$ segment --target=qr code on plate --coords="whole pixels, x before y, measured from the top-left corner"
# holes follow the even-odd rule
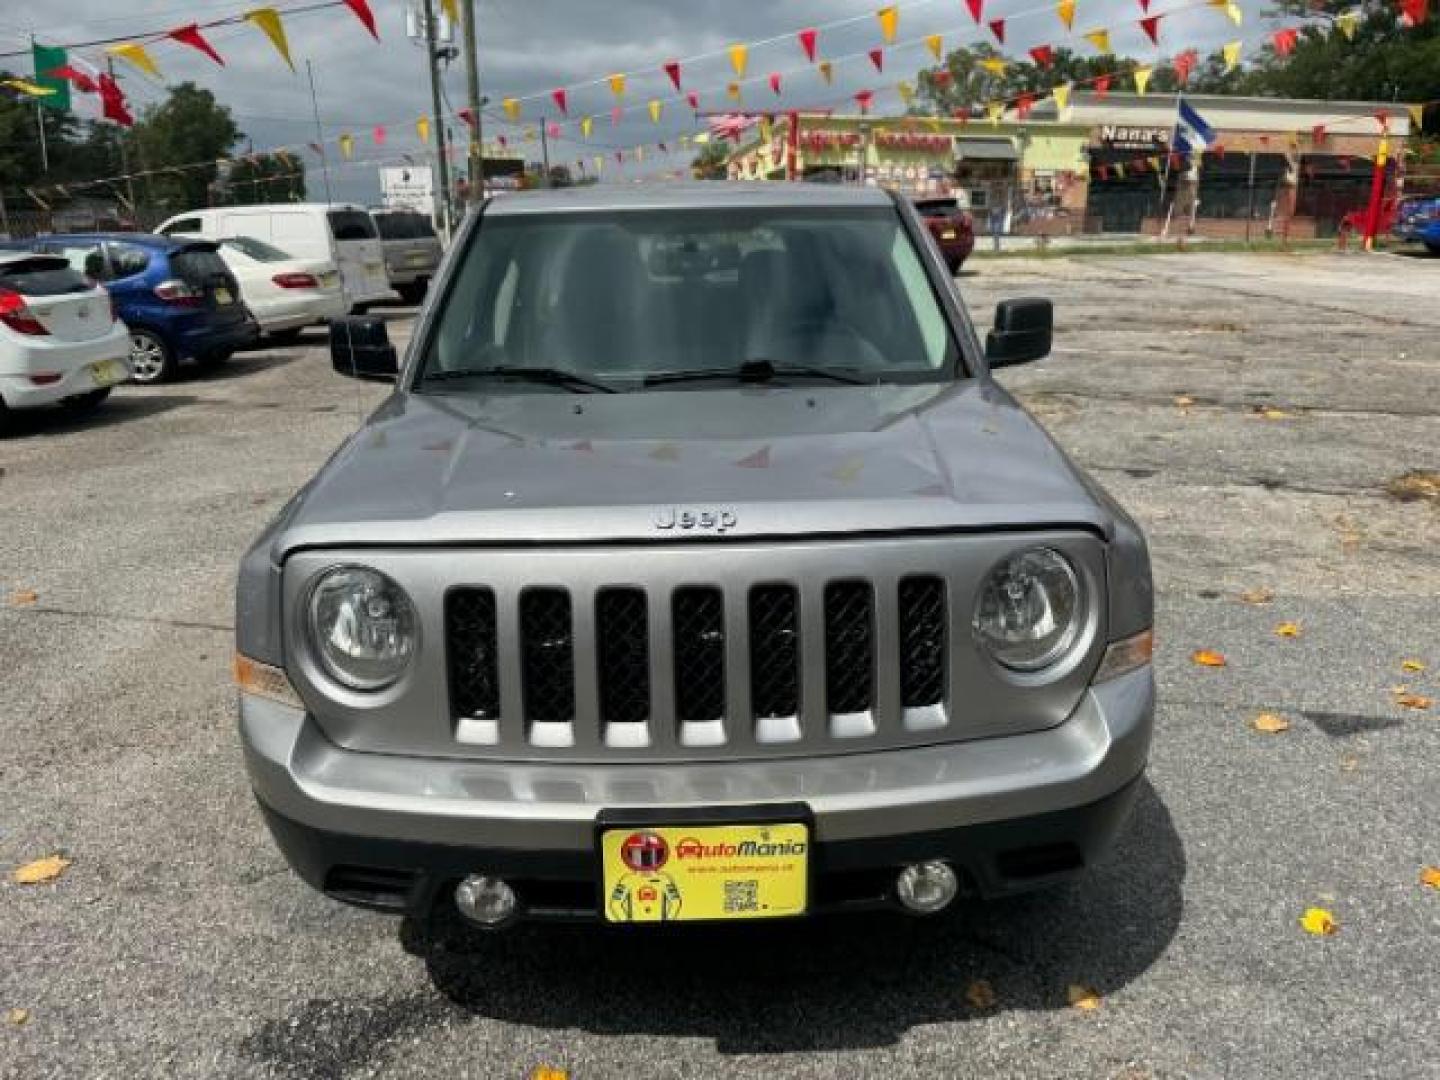
[[[725,914],[732,914],[759,911],[758,880],[726,880],[724,884],[723,906]]]

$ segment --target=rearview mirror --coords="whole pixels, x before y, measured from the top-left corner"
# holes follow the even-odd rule
[[[1032,298],[1021,298],[1001,302],[996,309],[994,327],[987,337],[986,356],[991,368],[1014,365],[1044,358],[1051,352],[1053,335],[1053,305],[1048,299]]]
[[[396,349],[389,341],[386,323],[382,318],[370,316],[347,316],[332,319],[329,328],[329,336],[332,365],[336,372],[347,377],[377,381],[395,381],[398,376],[399,367]]]

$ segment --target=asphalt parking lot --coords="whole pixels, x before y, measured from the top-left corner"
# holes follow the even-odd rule
[[[247,542],[380,398],[382,391],[332,376],[320,333],[157,388],[126,388],[87,422],[29,422],[0,446],[0,1076],[17,1077],[256,1075],[286,1077],[401,1075],[525,1077],[541,1064],[592,1077],[1413,1077],[1436,1074],[1440,891],[1420,884],[1421,869],[1440,862],[1440,706],[1405,708],[1396,689],[1440,700],[1440,504],[1401,475],[1440,467],[1440,260],[1390,257],[1195,255],[978,261],[960,283],[979,322],[999,297],[1038,294],[1056,299],[1060,346],[1049,361],[1003,374],[1055,436],[1145,524],[1157,566],[1160,704],[1151,773],[1116,857],[1075,887],[999,905],[967,904],[936,923],[872,917],[750,930],[641,937],[546,929],[491,938],[469,951],[424,954],[400,922],[330,903],[292,877],[266,835],[241,770],[229,678],[234,567]],[[54,883],[13,884],[13,868],[57,851],[74,861]],[[1312,937],[1297,922],[1312,905],[1334,913],[1338,933]],[[1259,712],[1278,713],[1289,730],[1263,735],[1249,726]],[[1071,985],[1094,989],[1098,1008],[1071,1006]],[[1224,668],[1194,663],[1200,649],[1223,653]]]

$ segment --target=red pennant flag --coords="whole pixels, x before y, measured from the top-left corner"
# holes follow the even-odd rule
[[[1050,68],[1053,62],[1053,49],[1048,45],[1041,45],[1033,48],[1029,51],[1029,54],[1037,65],[1046,69]]]
[[[869,57],[877,72],[883,72],[884,54],[883,49],[876,48],[869,51]]]
[[[546,132],[548,137],[553,140],[561,137],[561,128],[559,124],[552,121],[547,124]]]
[[[1142,11],[1148,13],[1150,8],[1150,4],[1151,0],[1139,0]]]
[[[496,140],[502,148],[508,148],[508,138],[504,135],[499,135]]]
[[[1103,101],[1107,96],[1111,87],[1112,76],[1107,74],[1102,76],[1097,77],[1094,83],[1094,95],[1097,101]]]
[[[982,20],[982,16],[983,0],[966,0],[967,6],[976,24],[979,25]]]
[[[374,16],[369,7],[367,0],[344,0],[345,5],[353,12],[371,34],[378,42],[379,39]]]
[[[133,126],[134,120],[128,109],[123,93],[115,79],[107,74],[100,74],[99,79],[99,90],[102,101],[102,113],[104,117],[126,127]]]
[[[1016,99],[1015,106],[1017,117],[1021,120],[1027,119],[1035,103],[1035,94],[1026,93],[1021,95]]]
[[[874,97],[873,91],[865,90],[855,94],[855,99],[861,111],[862,115],[868,114]]]
[[[77,90],[87,93],[98,93],[100,88],[96,81],[88,74],[70,65],[66,64],[50,70],[45,73],[48,77],[65,80],[75,86]]]
[[[697,92],[691,91],[686,94],[686,100],[692,109],[698,111],[700,108],[699,96]]]
[[[552,91],[552,98],[562,115],[568,116],[568,95],[566,90],[561,87]]]
[[[1002,18],[992,21],[988,24],[989,28],[996,38],[999,43],[1004,44],[1005,38],[1005,19]]]
[[[1327,132],[1326,125],[1322,124],[1317,124],[1312,129],[1312,140],[1316,145],[1321,144],[1326,140]]]
[[[1193,49],[1188,49],[1174,57],[1172,63],[1176,73],[1178,81],[1183,85],[1187,83],[1190,76],[1198,62],[1198,52]]]
[[[186,26],[176,28],[167,32],[168,37],[201,51],[219,65],[224,66],[224,61],[203,36],[200,32],[198,24],[193,23]]]
[[[1400,0],[1400,5],[1403,16],[1411,28],[1419,26],[1425,22],[1428,12],[1428,0]]]
[[[1388,132],[1389,113],[1385,110],[1380,110],[1373,114],[1381,131]]]
[[[816,60],[818,40],[818,31],[813,28],[807,28],[799,31],[798,36],[800,42],[808,60],[812,63]]]
[[[953,119],[957,120],[962,126],[967,126],[970,118],[967,111],[961,107],[953,110],[951,115]]]
[[[777,96],[781,94],[781,75],[778,73],[770,73],[768,80],[769,86]]]
[[[1283,28],[1274,32],[1272,40],[1276,53],[1281,56],[1288,56],[1293,50],[1298,38],[1298,31],[1293,28]]]
[[[1161,15],[1153,15],[1140,20],[1139,23],[1145,33],[1152,43],[1158,45],[1158,41],[1160,20],[1165,16]]]
[[[671,61],[663,65],[665,72],[678,92],[682,89],[681,84],[681,64],[677,61]]]
[[[372,133],[374,141],[376,145],[384,145],[386,138],[386,128],[382,125],[376,125]]]
[[[473,132],[476,128],[476,118],[474,112],[467,107],[459,109],[457,115]]]
[[[612,126],[618,126],[621,121],[623,113],[623,110],[619,105],[612,108],[610,115]]]
[[[1222,161],[1225,159],[1226,149],[1223,143],[1217,143],[1211,148],[1217,160]]]
[[[953,79],[952,73],[947,69],[940,69],[931,73],[931,78],[934,84],[939,88],[944,88],[949,86]]]

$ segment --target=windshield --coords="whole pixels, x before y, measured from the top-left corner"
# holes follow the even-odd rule
[[[242,236],[228,238],[222,242],[224,246],[238,251],[242,254],[256,261],[263,262],[278,262],[292,258],[289,254],[282,250],[255,238]]]
[[[557,369],[635,389],[649,376],[673,372],[732,371],[763,361],[779,375],[802,367],[849,372],[868,382],[936,381],[952,377],[958,352],[943,308],[912,241],[894,207],[827,210],[675,210],[502,215],[482,220],[453,286],[442,302],[438,326],[428,345],[419,381],[446,379],[453,390],[456,372],[509,367]]]
[[[335,210],[328,212],[328,218],[334,238],[338,242],[373,239],[377,238],[376,228],[368,213],[356,210]]]

